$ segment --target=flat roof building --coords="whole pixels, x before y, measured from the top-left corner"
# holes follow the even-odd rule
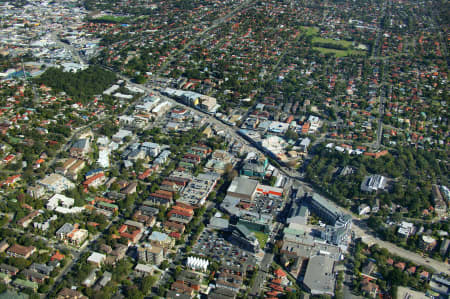
[[[242,248],[251,252],[255,253],[259,252],[260,248],[260,245],[256,237],[255,237],[254,233],[247,229],[244,225],[238,224],[233,231],[231,237],[231,241],[232,241],[236,244]]]
[[[333,259],[323,255],[318,255],[310,258],[307,267],[303,282],[304,287],[313,295],[327,295],[334,296],[335,280],[335,276],[333,272],[334,263]]]
[[[377,175],[366,176],[363,181],[361,185],[361,190],[367,192],[371,192],[379,190],[384,190],[386,187],[386,178],[383,176],[376,174]]]
[[[259,185],[258,181],[250,179],[243,177],[236,177],[232,182],[227,190],[227,195],[228,195],[242,199],[247,200],[252,200],[255,198],[257,186]]]
[[[75,188],[75,184],[63,176],[59,174],[54,173],[47,176],[37,183],[41,185],[48,190],[56,193],[60,193],[66,190],[67,190]]]
[[[94,264],[98,266],[100,266],[106,258],[106,255],[97,252],[93,252],[88,258],[87,261],[90,263]]]

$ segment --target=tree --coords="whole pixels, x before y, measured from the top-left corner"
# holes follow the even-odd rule
[[[293,130],[292,129],[288,129],[285,134],[286,139],[287,139],[290,140],[288,139],[297,140],[299,138],[298,134]]]
[[[158,295],[162,297],[164,297],[165,294],[167,290],[164,286],[160,286],[158,290]]]
[[[163,260],[163,262],[161,264],[159,268],[163,270],[167,269],[169,266],[169,262],[167,260]]]
[[[271,176],[269,180],[269,182],[270,186],[274,186],[277,180],[277,177],[275,176]]]
[[[182,269],[180,265],[177,265],[175,269],[174,274],[175,278],[179,277],[178,276],[182,271]]]
[[[156,277],[158,276],[145,276],[142,280],[141,284],[141,288],[142,292],[144,295],[148,294],[151,289],[151,288],[156,282],[158,278]]]
[[[144,297],[143,293],[139,290],[138,289],[135,285],[126,288],[126,298],[137,299],[143,299]]]
[[[146,79],[143,75],[139,74],[141,75],[137,75],[135,79],[136,83],[140,84],[144,84],[146,81]]]

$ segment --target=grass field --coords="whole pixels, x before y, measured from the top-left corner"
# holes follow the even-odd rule
[[[102,16],[98,18],[94,19],[94,21],[100,21],[98,22],[105,21],[103,22],[121,23],[125,23],[130,19],[127,17],[121,17],[106,15],[107,16]]]
[[[324,54],[332,53],[335,54],[336,57],[343,57],[351,55],[357,55],[361,56],[366,55],[366,52],[361,50],[351,50],[353,49],[342,50],[326,48],[318,47],[313,47],[313,49],[318,51]]]
[[[324,38],[318,37],[314,37],[312,40],[313,44],[322,43],[322,44],[326,43],[327,44],[331,44],[341,46],[347,48],[352,47],[352,42],[343,40],[337,40]]]
[[[300,28],[306,36],[314,36],[312,39],[313,49],[325,54],[333,53],[337,57],[343,57],[351,55],[357,55],[362,56],[366,55],[366,50],[358,50],[354,49],[352,41],[341,40],[337,40],[319,37],[317,35],[319,32],[319,28],[313,27],[304,26]],[[324,44],[330,44],[330,48],[333,45],[345,48],[346,49],[337,49],[322,47],[320,46]]]
[[[304,31],[305,35],[309,36],[310,35],[317,35],[319,32],[319,28],[315,27],[311,27],[303,26],[300,28]]]
[[[254,232],[256,238],[257,238],[261,248],[262,249],[264,248],[268,238],[268,234],[258,231],[253,231],[253,234]]]

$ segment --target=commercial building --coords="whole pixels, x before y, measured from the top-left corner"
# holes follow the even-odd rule
[[[199,109],[209,112],[215,112],[219,107],[217,104],[217,99],[209,96],[203,95],[199,98],[199,103],[198,105]]]
[[[330,257],[323,255],[318,255],[310,258],[307,266],[305,275],[302,283],[306,290],[313,295],[327,295],[334,296],[335,280],[335,276],[333,272],[334,262]]]
[[[258,153],[253,152],[249,152],[246,157],[244,161],[243,165],[241,169],[241,174],[244,175],[252,177],[264,177],[266,173],[267,168],[269,165],[268,160],[266,156]]]
[[[433,238],[433,237],[426,235],[422,235],[420,239],[420,246],[423,250],[427,251],[431,251],[436,247],[437,243],[436,239]]]
[[[305,196],[305,201],[304,201],[312,212],[327,222],[332,225],[336,225],[337,224],[347,226],[351,225],[351,216],[343,213],[339,210],[337,206],[330,202],[320,195],[316,193],[314,193]]]
[[[292,224],[306,225],[308,220],[309,212],[308,208],[304,205],[299,204],[297,201],[294,201],[289,212],[289,215],[286,221],[287,225],[288,224],[294,223]]]
[[[180,199],[176,201],[178,202],[193,206],[201,206],[205,203],[208,196],[212,192],[218,181],[220,177],[220,175],[216,173],[202,173],[192,179],[192,180],[183,191]]]
[[[226,219],[218,217],[212,217],[208,226],[210,228],[218,230],[228,230],[229,225],[229,221]]]
[[[288,260],[302,261],[318,254],[324,254],[336,261],[341,260],[342,256],[340,247],[332,244],[325,243],[323,240],[314,238],[306,232],[299,229],[289,227],[284,229],[283,245],[280,251],[284,258]],[[292,271],[294,276],[298,275],[298,272],[290,270]]]
[[[327,225],[323,231],[321,231],[321,238],[325,240],[331,244],[338,245],[336,246],[344,245],[346,244],[348,239],[347,240],[348,231],[345,227],[333,226]]]
[[[260,245],[257,239],[254,234],[243,225],[239,224],[235,226],[231,236],[231,242],[235,243],[235,244],[244,249],[251,252],[256,253],[260,251]]]
[[[254,200],[254,199],[256,195],[256,189],[259,183],[255,180],[250,179],[243,177],[236,177],[232,182],[227,190],[227,195],[230,196],[238,198],[243,200],[250,201]]]
[[[273,197],[279,198],[283,196],[284,192],[284,191],[282,188],[274,187],[266,185],[258,184],[256,189],[257,193],[264,195],[264,196]]]

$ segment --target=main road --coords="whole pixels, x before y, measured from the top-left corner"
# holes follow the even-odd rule
[[[424,257],[414,252],[407,250],[389,242],[381,240],[375,236],[367,229],[357,224],[353,220],[353,230],[356,236],[361,237],[363,241],[369,245],[373,245],[376,244],[381,247],[386,249],[390,252],[401,257],[409,260],[419,265],[431,268],[437,272],[443,272],[450,276],[450,265],[433,259]]]
[[[433,259],[424,257],[418,254],[399,247],[391,243],[379,239],[373,236],[370,231],[354,220],[358,220],[350,212],[345,210],[342,207],[342,210],[351,215],[354,219],[352,227],[358,237],[361,237],[366,243],[373,244],[377,244],[381,247],[385,248],[391,253],[412,261],[417,264],[429,267],[438,272],[443,272],[450,275],[450,266],[446,264]],[[165,100],[201,115],[205,117],[209,122],[224,130],[232,136],[236,140],[244,144],[253,151],[266,155],[267,153],[244,138],[237,132],[238,128],[232,126],[224,123],[216,118],[202,111],[193,108],[161,94],[157,91],[146,86],[131,83],[129,79],[122,76],[121,78],[128,81],[130,84],[140,88],[149,93],[155,94]],[[311,186],[300,179],[300,175],[296,172],[286,167],[281,167],[279,171],[296,182],[307,190],[314,190]]]

